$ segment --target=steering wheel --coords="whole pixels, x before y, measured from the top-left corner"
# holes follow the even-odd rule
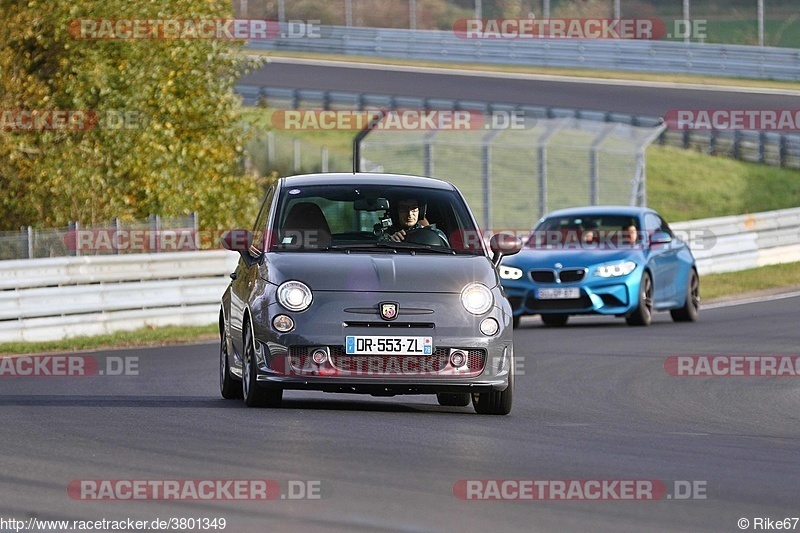
[[[424,227],[411,230],[406,233],[404,241],[409,243],[449,248],[450,246],[446,239],[442,237],[442,235],[430,227]]]

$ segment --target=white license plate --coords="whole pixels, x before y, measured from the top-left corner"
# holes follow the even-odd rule
[[[538,289],[538,299],[576,299],[580,298],[580,289],[576,287],[570,288],[562,288],[542,289]]]
[[[432,355],[433,350],[432,337],[409,337],[365,336],[347,336],[345,345],[347,355]]]

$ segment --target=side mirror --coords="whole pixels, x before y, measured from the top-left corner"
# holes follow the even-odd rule
[[[651,245],[660,244],[666,244],[672,242],[672,238],[667,232],[655,231],[650,237],[649,242]]]
[[[516,236],[509,234],[499,233],[492,236],[490,240],[490,249],[492,253],[492,261],[495,266],[497,266],[502,258],[502,257],[516,254],[522,249],[522,242]]]
[[[253,235],[250,231],[242,229],[233,229],[225,232],[221,238],[221,244],[225,249],[237,252],[250,255],[250,248],[253,242]]]

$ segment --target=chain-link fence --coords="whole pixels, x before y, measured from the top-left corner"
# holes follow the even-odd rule
[[[114,219],[106,223],[84,226],[74,221],[66,227],[59,228],[37,229],[29,226],[23,227],[18,231],[0,231],[0,260],[25,259],[88,255],[106,255],[149,252],[154,253],[172,251],[193,251],[203,247],[198,231],[197,214],[193,213],[186,217],[162,218],[157,215],[150,215],[147,219],[127,221]]]
[[[497,130],[412,132],[406,131],[374,130],[361,144],[362,170],[425,175],[452,182],[462,191],[481,225],[488,229],[529,229],[540,216],[555,209],[585,205],[645,205],[645,150],[660,134],[664,127],[643,127],[570,118],[553,119],[526,119],[523,128]]]
[[[800,47],[800,3],[759,0],[591,0],[520,0],[512,2],[500,0],[232,0],[238,17],[263,18],[282,21],[315,21],[319,24],[340,26],[440,30],[451,30],[458,19],[470,18],[645,18],[656,19],[664,24],[665,34],[660,38],[683,41],[789,47]]]

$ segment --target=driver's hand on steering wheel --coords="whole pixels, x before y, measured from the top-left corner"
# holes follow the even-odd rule
[[[399,230],[399,231],[389,236],[392,241],[399,242],[404,241],[406,234],[406,230]]]

